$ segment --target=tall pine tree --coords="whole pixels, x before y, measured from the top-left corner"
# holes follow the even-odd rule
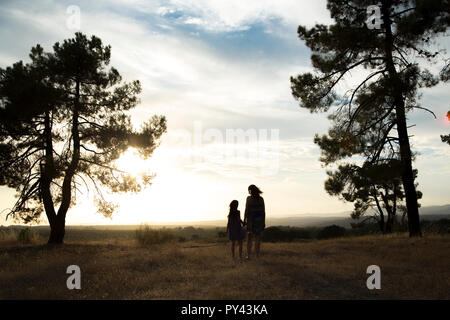
[[[111,215],[115,206],[104,198],[101,191],[101,184],[114,192],[138,191],[151,181],[149,175],[139,179],[119,170],[114,163],[130,146],[136,148],[143,157],[150,157],[166,127],[166,119],[161,116],[152,116],[138,132],[132,126],[128,112],[139,103],[138,95],[141,90],[139,81],[125,83],[115,68],[108,68],[111,52],[110,46],[104,46],[99,38],[93,36],[89,38],[77,32],[74,38],[55,44],[51,53],[47,53],[38,45],[30,51],[31,64],[20,62],[0,71],[0,184],[17,190],[17,202],[8,214],[24,222],[36,221],[44,210],[51,228],[49,243],[62,243],[64,238],[66,215],[69,209],[74,203],[74,195],[80,185],[93,186],[98,193],[98,208],[106,216]]]
[[[320,137],[316,136],[315,141],[322,150],[322,161],[328,164],[356,155],[362,155],[366,162],[376,164],[388,161],[391,156],[400,160],[402,182],[405,195],[410,236],[421,236],[418,205],[412,163],[413,157],[409,140],[406,114],[410,111],[416,109],[430,110],[421,106],[418,101],[418,88],[435,86],[440,81],[440,77],[421,67],[420,60],[433,61],[444,59],[439,51],[433,48],[433,39],[441,35],[447,30],[450,20],[448,0],[384,0],[380,1],[364,0],[345,1],[341,0],[328,0],[327,7],[335,23],[329,26],[320,24],[309,29],[303,26],[298,26],[298,35],[312,51],[311,59],[315,72],[302,74],[291,78],[292,95],[300,101],[300,106],[308,109],[312,112],[323,112],[333,108],[334,112],[329,116],[333,123],[328,135]],[[352,81],[354,75],[364,75],[363,80],[359,81],[346,93],[339,92],[338,85],[346,80]],[[368,12],[376,14],[368,19]]]

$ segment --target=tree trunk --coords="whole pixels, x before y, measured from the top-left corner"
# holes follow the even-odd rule
[[[80,140],[78,126],[78,118],[79,114],[78,112],[80,96],[80,83],[77,79],[76,84],[76,93],[73,110],[72,119],[72,126],[73,152],[71,161],[65,173],[62,188],[62,197],[60,206],[57,213],[55,213],[54,207],[50,191],[50,182],[48,172],[45,172],[43,181],[46,182],[43,194],[44,196],[44,204],[46,204],[46,212],[49,222],[51,231],[48,242],[50,244],[62,244],[65,233],[65,217],[71,203],[72,179],[78,166],[80,155]],[[51,138],[47,145],[47,146],[51,146]],[[52,150],[48,150],[47,154],[52,154]],[[46,170],[50,166],[46,164]]]
[[[379,223],[380,231],[383,233],[385,233],[385,224],[383,211],[379,203],[379,201],[377,197],[377,193],[375,191],[373,196],[375,200],[380,217]]]
[[[388,216],[386,226],[386,233],[392,233],[392,226],[393,222],[391,214],[388,213]]]
[[[50,235],[48,243],[51,244],[63,243],[64,232],[65,228],[65,219],[60,219],[56,214],[50,188],[53,179],[54,173],[53,147],[52,140],[52,124],[49,112],[46,112],[44,121],[45,127],[44,132],[45,156],[45,162],[44,166],[41,166],[41,184],[40,182],[41,195],[45,210],[50,226]]]
[[[402,181],[405,193],[407,211],[409,235],[412,237],[422,236],[421,232],[417,196],[417,194],[414,182],[414,176],[412,166],[412,158],[407,127],[404,100],[400,89],[394,89],[394,96],[396,115],[396,122],[399,141],[401,161],[401,171]],[[400,88],[399,83],[398,76],[395,72],[395,83],[398,83],[395,87]]]
[[[57,216],[55,221],[54,222],[50,224],[51,231],[50,232],[50,236],[48,242],[48,244],[63,244],[63,241],[65,233],[65,217]]]
[[[405,116],[404,103],[396,112],[397,114],[397,129],[399,137],[400,149],[402,165],[402,181],[405,192],[408,221],[409,233],[411,237],[416,236],[421,236],[420,222],[416,189],[414,183],[414,178],[411,160],[411,153],[407,130]]]
[[[412,160],[406,121],[405,107],[401,83],[394,64],[392,55],[393,45],[393,40],[391,26],[391,21],[389,17],[390,10],[392,3],[390,0],[384,0],[382,3],[382,9],[383,21],[386,34],[385,52],[386,56],[386,65],[392,84],[392,91],[394,100],[396,115],[396,122],[399,141],[402,170],[402,180],[405,193],[408,221],[409,233],[410,237],[421,236],[420,224],[417,197],[414,182],[414,177],[412,167]]]
[[[384,217],[382,216],[380,216],[379,226],[380,228],[380,230],[384,235],[385,231],[385,226]]]
[[[380,193],[386,209],[387,215],[387,219],[385,229],[385,233],[392,233],[392,217],[393,215],[392,208],[389,203],[388,195],[389,195],[388,191],[385,187],[385,193],[384,195],[381,191]]]

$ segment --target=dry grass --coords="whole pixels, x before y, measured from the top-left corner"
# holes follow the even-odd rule
[[[19,230],[17,229],[8,229],[0,230],[0,245],[28,244],[34,244],[42,242],[42,240],[39,234],[30,228],[24,228]]]
[[[410,239],[403,235],[388,236],[370,236],[296,243],[262,243],[263,255],[257,260],[238,262],[232,261],[228,244],[187,242],[183,243],[170,243],[147,247],[138,246],[132,241],[90,242],[72,242],[59,247],[51,247],[44,245],[21,246],[4,245],[0,250],[0,299],[230,299],[450,299],[450,236],[427,236],[421,239]],[[366,267],[373,264],[380,265],[382,290],[367,290],[366,285]],[[74,263],[81,268],[81,290],[67,290],[66,285],[66,267]]]

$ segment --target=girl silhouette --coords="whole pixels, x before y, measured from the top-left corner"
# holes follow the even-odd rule
[[[238,206],[238,200],[234,200],[229,204],[230,211],[229,211],[227,227],[227,232],[232,243],[231,248],[232,256],[234,260],[235,256],[235,244],[238,240],[239,248],[239,256],[242,260],[242,242],[245,237],[245,233],[242,227],[243,223],[240,217],[240,212],[241,211],[237,210]]]

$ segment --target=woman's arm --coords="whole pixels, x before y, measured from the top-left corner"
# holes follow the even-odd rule
[[[262,198],[261,197],[262,201],[262,207],[264,214],[264,224],[263,228],[265,228],[265,220],[266,216],[265,207],[264,199]]]
[[[246,203],[244,217],[244,224],[247,224],[248,220],[248,203],[249,198],[247,196]]]

